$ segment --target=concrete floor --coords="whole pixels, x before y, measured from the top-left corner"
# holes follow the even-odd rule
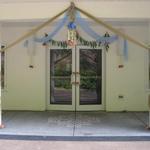
[[[150,146],[150,142],[143,142],[145,141],[139,142],[102,142],[81,142],[57,141],[25,141],[7,140],[1,140],[0,143],[0,149],[3,150],[25,150],[29,149],[30,150],[49,150],[47,149],[54,150],[84,150],[82,149],[89,150],[149,150]]]
[[[0,129],[0,135],[25,135],[48,136],[102,136],[150,136],[150,131],[144,128],[148,121],[148,113],[144,112],[113,113],[99,112],[77,112],[75,116],[75,112],[34,112],[6,111],[8,112],[3,112],[3,122],[6,126],[6,128],[2,129]]]

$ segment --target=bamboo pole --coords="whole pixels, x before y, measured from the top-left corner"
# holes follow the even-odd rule
[[[150,50],[150,48],[143,43],[139,41],[124,33],[113,27],[107,23],[106,23],[100,19],[99,19],[87,12],[77,7],[75,7],[75,8],[89,18],[90,18],[99,24],[103,26],[119,36],[120,36],[125,39],[141,47],[145,49]]]
[[[69,9],[67,8],[65,9],[50,19],[44,23],[38,26],[25,34],[17,39],[13,42],[9,44],[6,48],[1,49],[0,52],[6,51],[7,50],[19,43],[28,37],[39,31],[41,29],[48,25],[53,21],[64,13]]]

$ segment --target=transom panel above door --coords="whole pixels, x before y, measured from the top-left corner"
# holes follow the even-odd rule
[[[47,63],[47,81],[48,79],[47,86],[47,100],[48,98],[47,105],[47,109],[49,110],[84,111],[104,110],[104,84],[103,80],[104,75],[103,73],[104,59],[103,61],[104,56],[104,52],[100,49],[90,49],[86,47],[77,47],[73,48],[63,49],[51,48],[47,53]]]

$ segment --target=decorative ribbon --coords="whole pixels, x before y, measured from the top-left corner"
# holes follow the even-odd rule
[[[48,36],[40,38],[37,38],[36,36],[35,40],[36,42],[45,43],[49,42],[60,30],[65,24],[67,22],[68,18],[66,14],[65,14],[64,18],[59,20],[59,21],[56,26],[56,27],[53,32],[49,33]]]
[[[127,60],[128,60],[128,44],[127,40],[124,40],[124,50],[123,48],[124,55],[124,59]]]
[[[35,35],[30,37],[29,36],[28,41],[27,39],[24,43],[24,45],[27,49],[27,53],[29,57],[29,67],[32,68],[34,67],[34,62],[33,57],[35,56],[36,52],[35,44],[34,39],[35,39]]]
[[[85,32],[91,37],[97,41],[95,42],[99,42],[103,45],[105,45],[107,43],[111,44],[113,42],[117,40],[118,40],[118,36],[116,35],[111,36],[109,37],[105,37],[98,34],[91,28],[89,24],[85,19],[81,17],[79,12],[77,10],[76,15],[75,23],[76,23],[75,25],[73,21],[73,23],[69,23],[68,26],[70,29],[74,29],[76,28],[76,24],[78,24],[83,30]],[[60,30],[66,23],[68,19],[68,15],[66,13],[63,18],[64,19],[60,19],[58,23],[57,23],[55,28],[52,32],[48,34],[48,36],[40,38],[37,38],[37,37],[33,40],[37,41],[35,42],[46,43],[52,40],[52,39]],[[128,41],[124,40],[124,44],[122,45],[124,53],[125,54],[123,54],[127,61],[128,53],[128,49],[127,42]]]
[[[102,43],[103,44],[108,43],[110,44],[115,41],[119,39],[117,35],[112,36],[108,37],[105,37],[101,36],[94,31],[90,26],[88,22],[83,18],[82,19],[79,12],[77,12],[76,22],[89,36],[93,38],[97,41]],[[126,61],[128,58],[128,44],[127,40],[124,39],[124,40],[123,44],[121,41],[121,47],[119,47],[120,51],[119,49],[120,52],[122,48],[123,49],[123,53],[121,54],[124,58]]]
[[[72,30],[75,29],[76,29],[76,24],[73,22],[71,22],[68,24],[68,28]]]
[[[96,40],[98,42],[100,42],[104,44],[105,42],[110,43],[111,43],[118,39],[118,36],[114,35],[116,36],[106,37],[100,36],[100,35],[96,33],[93,29],[91,29],[88,23],[82,18],[81,18],[79,13],[77,11],[77,16],[75,22],[80,25],[83,30],[90,36]],[[46,43],[52,39],[59,31],[65,24],[68,19],[68,16],[65,14],[64,18],[59,21],[56,26],[56,27],[52,33],[48,34],[48,36],[46,37],[39,38],[35,38],[35,41],[38,42],[42,43]],[[70,29],[71,28],[75,28],[76,27],[75,24],[69,24]]]
[[[117,40],[118,38],[118,36],[114,35],[116,36],[105,37],[101,36],[94,31],[90,26],[88,22],[83,18],[82,19],[79,12],[77,12],[77,15],[75,16],[77,16],[75,21],[79,26],[80,24],[80,26],[83,30],[84,31],[91,37],[93,38],[98,42],[100,42],[104,44],[106,42],[107,43],[111,43]]]

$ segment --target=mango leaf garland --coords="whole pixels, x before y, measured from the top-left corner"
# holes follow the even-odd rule
[[[80,36],[78,32],[77,33],[76,35],[77,45],[81,45],[93,48],[97,48],[102,46],[102,43],[97,41],[89,41]],[[67,41],[58,41],[53,39],[47,42],[47,43],[43,43],[43,46],[45,46],[48,42],[50,45],[59,47],[63,48],[67,48],[69,46]],[[105,41],[104,46],[106,50],[107,52],[109,48],[109,43],[106,43]],[[105,37],[110,37],[110,36],[107,31],[104,36]],[[46,32],[44,36],[47,37],[48,35]]]

